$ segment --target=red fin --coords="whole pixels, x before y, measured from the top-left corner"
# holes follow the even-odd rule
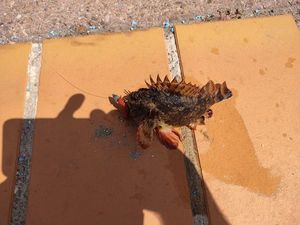
[[[141,124],[138,128],[137,133],[137,141],[140,146],[144,149],[148,148],[151,144],[151,140],[148,139],[150,138],[146,138],[144,134],[143,129],[141,126]]]
[[[168,127],[166,128],[158,128],[156,129],[158,138],[162,144],[166,146],[169,149],[177,149],[180,141],[181,141],[181,137],[178,131],[173,128]]]
[[[151,145],[153,138],[153,132],[155,125],[155,121],[151,120],[144,120],[139,124],[137,132],[137,141],[141,147],[145,149],[149,147]]]

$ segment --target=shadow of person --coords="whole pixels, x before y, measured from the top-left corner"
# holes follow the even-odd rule
[[[151,225],[159,224],[172,225],[186,225],[193,224],[189,195],[189,190],[187,185],[184,162],[184,156],[180,150],[168,151],[156,140],[148,150],[140,150],[136,145],[136,129],[120,118],[118,112],[114,111],[107,113],[99,109],[91,111],[89,118],[75,118],[74,113],[80,108],[84,101],[84,95],[76,94],[71,97],[56,118],[36,118],[35,123],[31,172],[30,179],[28,205],[26,225],[50,224],[65,225],[80,225],[84,224],[95,225],[140,225],[144,224]],[[11,119],[6,122],[3,128],[3,173],[7,175],[7,164],[13,164],[6,156],[9,151],[16,150],[11,142],[16,140],[10,136],[15,133],[15,124],[22,122],[22,119]],[[0,191],[0,199],[4,192]],[[2,221],[1,225],[8,224]],[[2,183],[0,188],[5,185]]]
[[[21,130],[23,123],[23,119],[15,119],[4,122],[2,131],[2,133],[0,129],[0,143],[3,143],[3,147],[0,151],[0,225],[5,225],[9,224],[12,206],[11,202],[12,202],[13,195],[14,189],[17,160],[20,145],[19,147],[21,136]]]
[[[210,225],[230,225],[230,224],[226,218],[226,217],[220,209],[208,187],[204,180],[203,182],[203,185],[205,189],[205,195],[207,207],[208,220]]]

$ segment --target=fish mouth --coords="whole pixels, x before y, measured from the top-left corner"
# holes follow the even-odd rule
[[[115,99],[113,100],[117,102],[119,100],[120,96],[113,94],[112,93],[112,98]]]
[[[113,95],[108,97],[110,103],[117,109],[119,109],[118,101],[120,97],[120,96],[113,94],[111,94]]]

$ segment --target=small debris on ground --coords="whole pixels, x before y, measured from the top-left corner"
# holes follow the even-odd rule
[[[171,23],[169,19],[165,20],[163,23],[163,27],[165,31],[169,31],[173,33],[174,33],[174,27],[173,23]]]
[[[203,16],[198,15],[193,18],[198,21],[202,21],[206,18]]]
[[[84,34],[87,33],[87,27],[83,25],[80,25],[76,27],[76,32],[80,34]]]
[[[16,35],[12,35],[14,36],[11,36],[10,40],[13,42],[17,42],[18,41],[18,37]]]
[[[129,157],[133,159],[133,160],[137,160],[142,154],[142,153],[136,150],[134,150],[129,153]]]
[[[166,29],[170,28],[171,25],[169,19],[167,19],[167,20],[163,22],[163,27]]]
[[[19,163],[25,161],[26,160],[26,156],[21,155],[20,157],[19,155],[19,160],[18,158]]]
[[[133,20],[131,23],[131,27],[130,30],[135,30],[137,28],[138,24],[138,22]]]
[[[90,25],[89,28],[89,30],[96,30],[97,28],[98,27],[94,25]]]
[[[58,32],[53,30],[49,32],[48,35],[50,37],[57,37],[58,36]]]
[[[96,137],[108,137],[112,135],[112,129],[110,128],[99,126],[99,128],[97,128],[95,133]]]

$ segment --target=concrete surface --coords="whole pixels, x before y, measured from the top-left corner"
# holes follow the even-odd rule
[[[184,165],[184,156],[180,150],[169,151],[156,141],[150,149],[145,151],[136,146],[136,129],[125,123],[106,98],[113,93],[122,94],[124,89],[133,90],[145,85],[143,80],[148,79],[149,74],[168,74],[168,65],[162,28],[147,31],[142,31],[131,33],[104,35],[48,41],[43,44],[42,67],[40,78],[39,96],[37,116],[35,123],[35,136],[33,145],[32,166],[29,190],[28,211],[26,224],[30,225],[39,224],[73,224],[106,224],[115,225],[122,224],[134,225],[193,224],[187,181]]]
[[[252,19],[209,23],[196,25],[176,26],[176,35],[183,72],[186,79],[203,84],[210,79],[216,82],[226,81],[229,88],[233,89],[233,97],[227,101],[213,107],[214,114],[205,127],[198,127],[196,134],[205,184],[211,224],[217,225],[278,224],[285,225],[300,224],[299,201],[300,169],[299,165],[300,155],[299,151],[300,141],[299,128],[300,120],[299,116],[300,108],[298,96],[300,80],[300,33],[291,16],[281,16],[261,19]]]
[[[299,185],[296,181],[299,175],[296,163],[299,159],[299,155],[293,151],[293,147],[300,141],[297,139],[299,122],[295,116],[299,109],[296,101],[294,107],[290,104],[296,99],[291,97],[295,92],[296,85],[299,85],[299,81],[294,79],[296,73],[299,73],[298,56],[295,52],[299,50],[298,46],[299,42],[298,31],[292,23],[292,18],[284,17],[285,19],[271,19],[277,22],[271,22],[272,26],[267,23],[243,21],[250,29],[242,28],[231,24],[240,24],[237,21],[224,23],[224,30],[223,25],[216,28],[215,23],[207,24],[195,25],[196,32],[189,32],[189,28],[183,29],[185,34],[181,37],[184,41],[180,42],[180,51],[182,59],[182,64],[180,65],[176,56],[177,50],[173,38],[173,33],[165,32],[166,47],[162,38],[156,39],[153,43],[146,42],[146,52],[139,49],[137,58],[137,52],[132,51],[140,45],[145,46],[144,42],[145,38],[140,37],[136,43],[128,41],[133,37],[136,38],[137,33],[129,33],[113,35],[101,35],[97,42],[97,47],[101,46],[100,42],[109,43],[114,46],[116,41],[121,35],[121,45],[117,44],[114,48],[109,49],[105,47],[98,52],[91,51],[94,41],[92,37],[86,38],[74,38],[69,47],[58,42],[68,43],[67,39],[60,40],[52,42],[46,42],[46,46],[53,44],[56,50],[50,53],[51,57],[50,62],[44,60],[42,69],[47,71],[46,76],[51,80],[52,86],[47,86],[48,81],[44,79],[41,84],[43,88],[42,93],[47,92],[40,101],[44,106],[51,103],[50,107],[39,107],[44,116],[38,122],[38,126],[48,128],[46,129],[39,129],[41,138],[37,146],[41,149],[46,149],[50,157],[54,157],[55,160],[48,160],[41,158],[46,163],[53,163],[48,166],[50,169],[35,170],[34,175],[38,178],[35,184],[35,195],[44,199],[52,204],[57,204],[56,200],[38,191],[40,185],[49,182],[53,179],[53,183],[58,180],[64,184],[68,183],[74,186],[63,185],[63,189],[57,193],[69,196],[61,199],[67,204],[59,207],[60,210],[78,210],[75,204],[69,205],[69,199],[74,202],[77,196],[77,192],[68,191],[75,189],[82,193],[87,189],[92,191],[89,193],[97,193],[102,187],[93,190],[93,185],[100,185],[95,183],[95,177],[102,176],[107,180],[111,179],[105,171],[113,171],[112,174],[120,172],[126,171],[139,181],[140,177],[146,176],[141,170],[133,171],[129,166],[128,159],[138,163],[134,166],[139,167],[146,166],[150,175],[155,173],[160,175],[157,181],[160,186],[164,181],[160,180],[161,176],[168,177],[166,182],[177,182],[171,190],[162,192],[167,193],[167,197],[176,197],[176,193],[184,193],[184,197],[180,198],[186,206],[190,207],[187,201],[189,191],[191,200],[201,199],[201,190],[194,189],[195,185],[201,178],[196,163],[190,158],[198,158],[194,155],[190,155],[191,152],[187,153],[182,149],[171,155],[152,150],[143,154],[132,145],[132,148],[125,150],[127,155],[123,154],[121,159],[113,159],[113,157],[105,157],[111,154],[105,152],[102,156],[108,160],[121,162],[122,169],[114,167],[117,163],[110,167],[108,162],[104,165],[97,165],[80,164],[78,155],[84,154],[85,146],[79,145],[73,145],[79,141],[88,144],[92,143],[94,150],[99,151],[98,146],[118,146],[122,144],[126,138],[122,136],[120,143],[110,135],[116,132],[108,126],[102,126],[96,127],[95,123],[100,122],[104,119],[106,124],[112,124],[118,130],[117,134],[122,133],[123,129],[118,129],[122,125],[114,123],[119,123],[124,124],[122,120],[112,123],[117,118],[115,114],[108,113],[110,105],[103,104],[107,99],[107,95],[111,94],[111,87],[122,92],[125,84],[135,84],[127,89],[134,89],[142,84],[142,80],[128,79],[123,73],[130,71],[130,78],[134,73],[136,77],[142,76],[145,80],[150,73],[154,74],[159,71],[163,71],[163,73],[168,73],[168,63],[170,72],[174,76],[180,76],[180,66],[184,73],[186,79],[190,79],[195,83],[203,83],[210,78],[218,80],[228,80],[239,89],[234,89],[236,97],[228,102],[214,108],[215,114],[213,118],[207,122],[207,126],[201,128],[196,132],[196,136],[201,159],[205,179],[203,185],[205,188],[206,199],[209,205],[209,211],[213,218],[210,222],[214,224],[246,224],[251,222],[259,225],[262,221],[271,224],[275,223],[284,224],[285,220],[288,216],[287,224],[297,224],[299,219],[299,214],[295,213],[298,208],[296,194],[295,190],[299,189]],[[34,124],[32,119],[35,115],[36,96],[38,89],[38,83],[39,63],[42,44],[34,44],[29,61],[28,80],[26,91],[26,100],[24,116],[25,120],[20,116],[11,117],[8,113],[2,118],[6,121],[2,131],[5,135],[3,138],[4,159],[7,155],[7,145],[12,139],[12,146],[19,142],[21,131],[17,135],[11,134],[21,127],[23,122],[23,128],[18,166],[18,170],[16,178],[15,197],[13,209],[12,224],[17,225],[25,224],[27,208],[27,201],[28,181],[30,173],[29,169],[31,157],[31,147],[32,135],[34,131]],[[132,209],[128,209],[136,219],[136,222],[140,224],[144,216],[144,224],[150,225],[155,224],[171,223],[175,219],[170,217],[169,211],[159,206],[161,199],[154,203],[149,204],[148,199],[140,194],[144,191],[137,185],[133,191],[126,184],[123,189],[132,191],[131,200],[143,203],[143,207],[135,205]],[[192,212],[194,216],[194,224],[205,224],[206,209],[202,205],[192,201]],[[19,57],[11,56],[8,61],[4,60],[1,61],[8,70],[2,71],[5,75],[19,71],[14,69],[19,62],[14,59]],[[11,182],[2,182],[0,188],[9,186],[9,189],[6,188],[3,196],[7,196],[7,190],[11,193],[14,178],[14,172],[7,173],[6,167],[2,165],[3,174],[9,174],[7,181]],[[107,170],[99,172],[99,174],[92,170],[93,178],[81,172],[79,178],[74,175],[78,168],[78,164],[87,169],[94,167]],[[20,38],[8,40],[9,29],[4,32],[4,40],[11,42],[29,40],[42,40],[36,38],[40,36],[39,34],[25,35]],[[191,174],[196,174],[196,178],[188,183],[183,180],[186,175],[181,164],[184,158],[187,170]],[[160,49],[158,52],[153,52],[146,67],[139,71],[135,65],[139,65],[144,57],[149,57],[151,50]],[[81,215],[90,216],[90,212],[94,213],[92,218],[106,217],[100,212],[95,216],[96,211],[88,211],[85,209],[82,214],[76,215],[67,219],[74,222],[77,216]],[[3,93],[19,93],[21,83],[14,86],[7,91],[5,85],[2,87]],[[6,218],[4,222],[9,222],[11,203],[9,205],[5,204],[0,209],[5,211],[3,211]],[[237,65],[242,65],[242,72],[246,68],[253,73],[243,80],[234,75],[238,73],[240,77],[247,76],[237,69]],[[94,65],[104,61],[102,65],[110,74],[103,77],[99,77],[96,75],[104,70]],[[57,152],[57,146],[63,146],[68,149],[67,153],[62,155],[65,160],[55,157],[63,153]],[[226,15],[227,11],[222,11],[220,17],[209,18],[212,19],[220,19],[224,20],[230,17],[237,17],[237,14]],[[103,187],[116,192],[123,188],[117,189],[121,181],[113,181],[113,185],[109,187]],[[283,2],[277,1],[271,3],[263,9],[259,10],[256,15],[262,12],[269,12],[267,8]],[[125,130],[131,138],[135,137],[135,131],[126,125],[123,125],[130,130]],[[85,202],[88,208],[89,203],[94,204],[95,202],[87,197],[86,199],[81,198],[79,202]],[[73,125],[69,127],[69,123],[62,119],[57,115],[70,117]],[[71,143],[62,141],[59,136],[69,139],[70,133],[77,138],[71,139]],[[100,52],[111,52],[107,54],[111,60],[105,61],[105,57],[99,57]],[[71,48],[77,54],[73,55],[68,51],[62,53],[58,50]],[[208,31],[203,33],[198,30],[198,26],[208,26]],[[295,2],[289,3],[290,7],[282,8],[295,10],[297,6]],[[284,63],[280,64],[283,59],[280,54],[286,57],[287,53],[285,49],[290,50],[291,56],[284,59]],[[218,43],[222,47],[224,41],[228,42],[224,49],[210,45]],[[63,61],[68,64],[60,64],[56,58],[56,57],[62,54]],[[104,109],[103,113],[96,110],[90,116],[89,112],[96,107]],[[61,168],[63,168],[63,172],[68,174],[69,179],[65,179],[61,178]],[[261,80],[270,83],[269,89],[263,88]],[[249,36],[241,38],[238,34],[235,38],[231,35],[241,32]],[[159,168],[155,168],[151,165],[147,164],[147,160],[151,162],[154,160],[157,164]],[[196,153],[196,149],[193,143],[183,144],[186,151],[186,146],[190,146]],[[85,58],[93,57],[98,61],[91,64]],[[1,56],[5,58],[7,49],[14,48],[5,46]],[[52,136],[55,141],[43,140],[46,135]],[[163,165],[164,160],[173,162],[170,167]],[[284,71],[283,68],[269,69],[274,65],[284,65]],[[248,111],[257,117],[262,117],[262,119],[255,120],[249,115]],[[106,79],[113,74],[117,75],[118,80]],[[274,89],[278,90],[280,86],[282,93],[274,96]],[[281,72],[288,75],[286,80],[277,74]],[[243,149],[243,154],[235,154],[240,152],[239,145],[247,146]],[[36,210],[36,205],[30,203],[31,213]],[[248,61],[243,59],[251,56],[251,65],[248,69]],[[277,125],[280,130],[285,130],[278,133],[276,129],[270,127]],[[291,155],[286,155],[282,150],[284,146]],[[174,179],[169,176],[172,171],[180,174],[174,175]],[[86,97],[83,102],[82,95],[72,95],[76,93],[82,93]],[[127,68],[127,63],[134,63],[134,67]],[[163,195],[156,188],[156,197]],[[136,53],[132,58],[128,59],[126,54],[132,54]],[[56,194],[54,190],[50,190],[46,188],[49,194]],[[3,106],[7,104],[7,95],[3,95],[5,99]],[[71,34],[86,33],[79,30]],[[241,206],[240,202],[249,210],[245,211]],[[74,74],[78,74],[77,79],[73,80],[72,78]],[[126,203],[130,202],[121,197],[121,201]],[[55,167],[53,162],[59,163],[60,167]],[[15,169],[14,163],[9,163],[10,167]],[[165,46],[168,50],[168,62],[166,55]],[[191,208],[185,215],[189,214],[191,220]],[[51,91],[54,86],[60,91]],[[123,208],[118,204],[115,200],[114,204],[118,207]],[[104,84],[103,78],[108,82],[108,86]],[[74,119],[72,116],[72,111],[76,111]],[[161,146],[156,143],[154,146],[161,149]],[[257,5],[263,3],[263,1],[256,1]],[[50,39],[58,36],[50,34]],[[212,37],[211,42],[204,37]],[[52,168],[55,175],[60,178],[56,178],[51,172]],[[142,27],[130,27],[137,30]],[[144,74],[144,69],[148,70],[148,74]],[[257,107],[257,104],[263,105],[265,107]],[[17,140],[8,138],[16,136]],[[272,98],[281,101],[273,102]],[[45,18],[45,24],[50,22]],[[184,43],[187,50],[181,46]],[[98,90],[98,87],[104,87],[104,89]],[[85,119],[79,119],[83,114]],[[134,138],[129,140],[134,144]],[[224,153],[224,147],[229,152]],[[2,162],[12,162],[3,159]],[[266,61],[267,68],[262,62]],[[274,153],[271,148],[278,150]],[[249,81],[251,85],[244,85]],[[182,180],[175,180],[177,176]],[[18,104],[13,101],[9,104]],[[181,33],[179,28],[176,33]],[[88,158],[85,162],[92,161]],[[21,6],[19,2],[14,4]],[[69,31],[68,27],[63,31]],[[199,47],[202,51],[196,51]],[[264,123],[263,129],[261,129],[262,123]],[[92,77],[93,83],[89,82]],[[199,31],[201,36],[197,37]],[[38,166],[42,168],[41,162]],[[156,67],[158,70],[151,70]],[[0,28],[4,25],[0,23]],[[204,62],[199,66],[199,62]],[[83,74],[88,74],[84,78]],[[266,95],[261,95],[261,93],[266,93]],[[252,100],[256,99],[256,104]],[[65,161],[70,162],[65,165]],[[236,168],[241,168],[237,172]],[[157,179],[153,177],[151,181]],[[83,180],[88,182],[78,182]],[[190,191],[187,190],[189,184]],[[261,206],[261,210],[256,210]],[[161,211],[163,216],[159,216]],[[99,143],[102,138],[104,141]],[[89,152],[90,156],[94,153]],[[252,49],[249,55],[249,49]],[[200,70],[199,67],[205,67]],[[272,108],[275,104],[275,110]],[[286,114],[290,112],[291,116]],[[86,187],[85,184],[91,184]],[[35,27],[34,23],[31,28]],[[214,32],[210,33],[213,28]],[[26,13],[30,13],[29,9]],[[243,49],[242,53],[239,49]],[[54,64],[54,68],[50,65]],[[205,73],[209,73],[208,77]],[[108,199],[107,195],[104,199]],[[31,222],[33,218],[31,214]],[[240,101],[241,98],[245,100]],[[75,110],[80,107],[78,111]],[[145,164],[141,165],[143,161]],[[249,213],[246,215],[242,213]],[[240,215],[244,216],[242,219]],[[163,50],[165,55],[162,54]],[[78,132],[72,133],[77,130]]]
[[[23,112],[26,82],[27,64],[27,59],[30,49],[30,45],[28,44],[14,45],[0,46],[0,73],[1,77],[0,88],[0,128],[0,147],[1,145],[0,157],[0,225],[7,225],[10,219],[11,205],[14,190],[17,162],[17,158],[19,150],[21,131],[23,124],[21,120],[15,123],[11,123],[10,127],[7,126],[9,120],[16,118],[22,118]],[[6,151],[2,151],[2,149],[6,149]]]
[[[40,41],[46,38],[52,38],[66,36],[100,32],[106,32],[127,31],[133,29],[143,29],[153,27],[162,27],[164,22],[169,19],[171,23],[190,23],[214,20],[226,20],[232,18],[243,18],[261,16],[277,15],[291,13],[299,25],[300,19],[300,4],[299,0],[246,0],[242,1],[238,0],[168,0],[164,1],[154,0],[149,1],[147,0],[124,0],[120,1],[114,0],[107,1],[95,0],[86,1],[82,0],[69,0],[61,1],[55,0],[49,1],[45,0],[35,1],[25,0],[27,1],[4,0],[0,2],[0,44],[3,43],[29,41]]]

